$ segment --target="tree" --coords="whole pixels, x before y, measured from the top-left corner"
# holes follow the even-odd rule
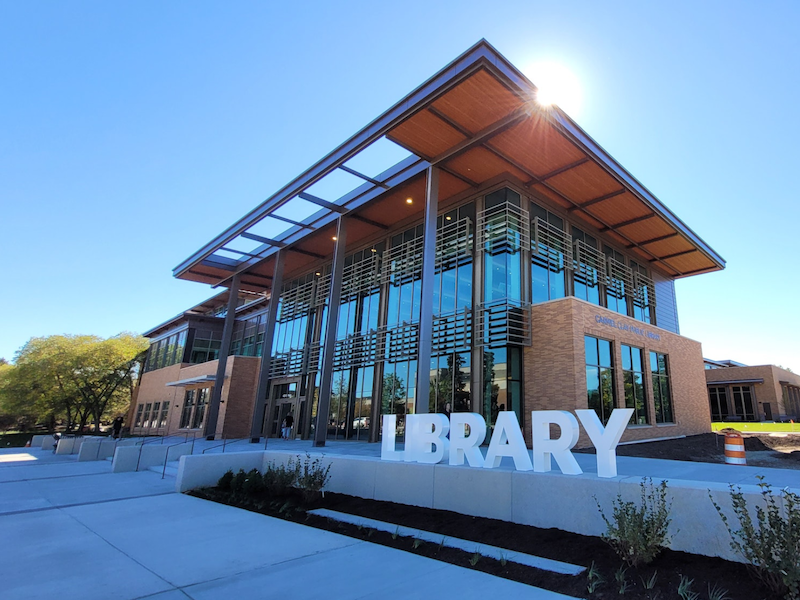
[[[47,420],[53,425],[56,419],[65,419],[68,432],[76,428],[81,432],[90,421],[94,424],[95,431],[99,431],[100,421],[107,412],[122,412],[130,402],[134,379],[140,368],[142,358],[148,346],[147,339],[128,333],[124,333],[105,340],[96,336],[51,336],[43,338],[32,338],[17,354],[14,367],[3,379],[1,390],[3,410]]]

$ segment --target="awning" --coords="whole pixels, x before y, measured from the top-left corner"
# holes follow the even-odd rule
[[[764,380],[759,378],[760,379],[741,379],[735,380],[713,381],[707,381],[707,386],[726,385],[751,384],[763,384]]]
[[[216,375],[201,375],[203,376],[198,376],[167,383],[166,386],[171,387],[183,387],[196,384],[207,383],[209,382],[212,383],[216,382]]]

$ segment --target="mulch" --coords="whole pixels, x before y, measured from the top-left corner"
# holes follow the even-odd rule
[[[600,538],[575,534],[553,529],[544,529],[446,511],[429,509],[329,493],[303,509],[325,508],[478,542],[589,567],[593,565],[604,581],[590,594],[587,588],[588,580],[586,575],[573,576],[561,575],[508,562],[504,565],[499,561],[431,543],[415,544],[413,540],[308,514],[298,506],[293,510],[293,500],[237,498],[214,488],[193,491],[193,495],[376,543],[576,597],[596,600],[616,598],[648,600],[678,598],[677,590],[682,576],[693,580],[692,590],[699,593],[698,598],[705,600],[711,587],[716,586],[725,589],[729,600],[755,600],[772,598],[754,580],[744,565],[719,559],[665,550],[650,565],[636,569],[628,567],[622,578],[628,586],[623,595],[615,576],[625,566],[609,545]],[[656,572],[656,586],[646,591],[644,584]]]

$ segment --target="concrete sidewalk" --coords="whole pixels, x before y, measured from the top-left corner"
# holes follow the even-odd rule
[[[531,598],[537,600],[565,600],[564,596],[411,554],[332,533],[171,492],[175,481],[151,472],[111,474],[109,463],[67,463],[43,460],[0,464],[0,528],[3,532],[0,556],[3,574],[0,595],[5,600],[80,600],[133,600],[146,597],[155,600],[253,598],[367,598],[450,597],[483,599],[490,596]]]

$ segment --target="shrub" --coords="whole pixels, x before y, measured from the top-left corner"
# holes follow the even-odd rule
[[[247,473],[247,476],[242,486],[242,492],[247,495],[252,496],[256,496],[263,492],[265,489],[264,481],[261,473],[257,469],[253,469]]]
[[[295,485],[298,478],[300,465],[294,461],[290,460],[288,465],[277,465],[273,462],[268,465],[263,475],[263,479],[264,487],[270,495],[277,496],[283,496],[288,494]]]
[[[633,502],[624,501],[619,494],[612,504],[613,513],[611,519],[607,518],[596,498],[598,509],[607,527],[607,533],[601,536],[629,566],[634,567],[651,562],[669,542],[668,527],[671,521],[669,514],[671,505],[666,502],[667,481],[663,481],[657,486],[653,486],[651,479],[644,477],[640,485],[641,491],[641,501],[639,505]]]
[[[789,599],[800,599],[800,496],[785,489],[776,497],[773,493],[770,485],[764,482],[764,477],[758,476],[763,504],[755,507],[756,518],[754,522],[740,486],[729,485],[733,511],[739,526],[736,530],[718,504],[709,496],[731,536],[731,548],[743,556],[756,577],[774,593]]]
[[[310,455],[306,454],[306,457],[301,467],[298,456],[297,466],[298,470],[297,486],[301,489],[304,502],[308,503],[316,499],[324,486],[329,479],[330,464],[323,469],[321,459],[317,458],[312,461]]]
[[[244,484],[247,478],[247,473],[242,469],[240,469],[239,472],[234,475],[231,481],[230,487],[231,491],[235,494],[240,494],[243,490]]]
[[[232,481],[234,477],[232,470],[228,470],[218,481],[217,486],[220,490],[230,490]]]

